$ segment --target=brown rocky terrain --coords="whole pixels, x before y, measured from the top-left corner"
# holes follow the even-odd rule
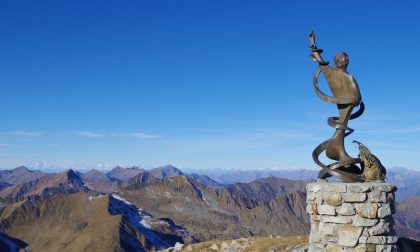
[[[186,175],[189,177],[203,185],[209,188],[215,189],[220,188],[222,188],[224,185],[217,182],[210,178],[209,176],[197,174],[195,173],[191,173],[193,174]]]
[[[131,178],[128,181],[126,188],[132,190],[140,189],[149,184],[161,181],[162,180],[153,176],[148,172],[142,172]]]
[[[36,179],[25,182],[3,189],[0,193],[0,200],[8,202],[13,202],[21,200],[29,196],[36,196],[47,197],[56,194],[63,194],[76,192],[89,189],[82,179],[72,170],[67,170],[63,172],[55,174],[46,174],[43,176]]]
[[[71,251],[108,251],[113,249],[123,251],[122,247],[119,243],[119,228],[121,220],[120,216],[112,216],[108,214],[107,209],[108,201],[106,197],[99,198],[89,202],[86,193],[65,195],[52,197],[43,201],[33,200],[25,200],[11,205],[1,210],[0,215],[1,220],[0,224],[2,229],[8,234],[18,238],[29,244],[28,251],[60,251],[64,250]],[[83,231],[84,235],[80,235]]]
[[[104,193],[109,193],[116,192],[120,188],[123,183],[119,180],[110,176],[104,172],[93,169],[86,173],[80,175],[81,178],[96,191]]]
[[[255,197],[250,199],[242,195],[232,193],[227,189],[212,190],[185,176],[178,176],[150,183],[139,188],[128,186],[119,192],[122,196],[138,206],[159,216],[167,216],[186,228],[195,237],[201,241],[223,238],[238,238],[244,236],[275,234],[273,235],[294,235],[307,234],[309,230],[308,219],[306,212],[305,194],[301,191],[285,190],[269,196],[265,195],[266,202]],[[244,185],[240,185],[242,189],[250,193],[253,187],[246,189]],[[278,187],[283,186],[278,183]],[[282,182],[278,179],[277,183]]]
[[[150,214],[134,206],[117,196],[105,196],[93,197],[86,193],[82,192],[66,195],[57,195],[44,199],[28,199],[12,204],[0,210],[0,228],[8,234],[28,244],[27,251],[153,251],[167,247],[173,246],[176,242],[189,243],[193,241],[184,228],[174,224],[173,220],[155,218]]]
[[[28,244],[29,251],[109,251],[152,251],[174,246],[176,242],[185,243],[184,252],[188,247],[206,251],[215,243],[221,250],[223,241],[228,245],[240,243],[239,238],[247,237],[247,251],[255,251],[252,245],[256,240],[261,245],[268,239],[275,243],[280,237],[299,236],[303,239],[309,232],[309,220],[306,212],[305,191],[306,182],[272,177],[257,179],[248,183],[238,183],[223,185],[204,175],[195,174],[185,175],[178,169],[169,165],[147,171],[137,168],[127,168],[117,167],[108,173],[94,170],[84,174],[71,170],[53,174],[35,172],[34,178],[30,180],[32,171],[21,167],[0,174],[6,174],[17,184],[10,184],[0,178],[0,182],[6,183],[0,194],[3,207],[0,206],[0,233],[0,249],[11,244]],[[405,200],[398,205],[395,226],[398,235],[420,239],[420,231],[418,211],[413,210],[420,208],[420,199],[416,196]],[[279,245],[275,251],[289,251],[293,246],[283,247]],[[194,247],[187,245],[201,241],[211,241]],[[15,174],[26,174],[19,184]],[[105,244],[93,245],[102,239],[110,240]],[[90,238],[98,231],[101,238]],[[63,238],[58,237],[58,233],[63,233]],[[259,247],[260,251],[265,251],[265,247]],[[49,232],[53,239],[48,240]],[[408,239],[406,243],[416,242]],[[81,246],[72,245],[73,241]],[[53,250],[45,250],[50,246]],[[107,222],[99,224],[100,220]],[[267,245],[268,252],[271,247]]]
[[[251,200],[258,201],[268,202],[274,199],[278,196],[299,191],[304,192],[305,190],[306,183],[302,181],[283,179],[275,177],[267,177],[269,178],[258,179],[248,183],[239,183],[231,184],[226,186],[221,190],[227,190],[230,194]]]

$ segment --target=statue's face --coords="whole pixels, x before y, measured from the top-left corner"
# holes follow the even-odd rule
[[[346,71],[347,67],[349,63],[349,59],[348,55],[344,52],[339,52],[335,55],[334,59],[334,63],[336,68]]]

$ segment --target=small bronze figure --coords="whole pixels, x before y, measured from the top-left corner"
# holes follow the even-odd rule
[[[349,120],[355,119],[363,114],[365,108],[357,82],[347,71],[347,67],[349,63],[349,56],[344,52],[339,52],[335,55],[334,60],[335,68],[329,66],[329,62],[324,61],[320,54],[324,51],[317,48],[315,41],[315,34],[311,31],[309,38],[311,42],[310,47],[311,51],[310,58],[318,63],[319,67],[315,73],[313,81],[314,87],[317,94],[324,101],[336,104],[338,109],[339,117],[328,117],[328,124],[332,127],[336,129],[331,139],[325,141],[318,146],[313,152],[313,159],[322,169],[317,178],[324,179],[334,175],[346,182],[351,182],[364,181],[361,175],[361,169],[357,164],[361,163],[360,158],[353,158],[348,155],[345,149],[344,138],[354,131],[348,127]],[[332,97],[325,94],[319,89],[318,79],[322,72],[332,92]],[[325,151],[326,156],[336,162],[326,165],[319,161],[319,155]],[[354,108],[358,107],[358,110],[352,114]]]
[[[355,141],[352,142],[357,144],[359,149],[359,156],[361,160],[361,166],[362,172],[361,176],[364,181],[377,181],[384,182],[387,173],[385,168],[377,157],[373,154],[370,151],[366,146],[359,142],[354,140]]]

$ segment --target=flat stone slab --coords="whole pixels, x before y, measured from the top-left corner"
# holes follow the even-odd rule
[[[371,227],[377,224],[380,221],[377,219],[372,219],[364,218],[356,214],[354,218],[352,223],[354,226],[361,227]]]
[[[323,203],[329,205],[336,206],[340,206],[342,203],[342,198],[341,194],[337,193],[328,193],[323,195]]]
[[[343,203],[337,212],[339,214],[337,215],[347,216],[351,216],[355,214],[356,213],[355,211],[354,204],[348,203]]]
[[[341,225],[338,230],[338,243],[339,245],[353,247],[357,245],[363,229],[359,227],[355,227],[351,225],[347,224],[343,225]]]
[[[391,215],[392,213],[391,208],[389,204],[386,204],[382,206],[378,209],[378,217],[380,218],[384,218]]]
[[[326,205],[320,205],[318,208],[318,213],[322,215],[330,215],[334,216],[336,212],[334,206]]]
[[[346,202],[355,203],[353,202],[361,203],[366,201],[367,197],[366,193],[347,193],[343,195],[344,201],[345,202]]]
[[[361,204],[355,204],[356,211],[358,215],[364,218],[366,218],[373,219],[377,217],[378,213],[378,204],[376,203],[363,203]]]

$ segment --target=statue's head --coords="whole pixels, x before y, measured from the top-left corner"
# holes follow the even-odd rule
[[[341,70],[346,71],[347,67],[349,63],[349,59],[348,55],[344,52],[339,52],[335,55],[334,60],[334,64],[336,68]]]

